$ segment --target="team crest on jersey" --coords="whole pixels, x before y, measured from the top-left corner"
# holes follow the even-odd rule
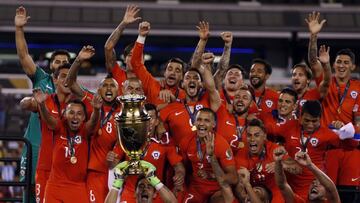
[[[198,104],[196,105],[195,106],[195,110],[197,111],[203,108],[203,105],[202,104]]]
[[[273,101],[269,100],[266,100],[265,103],[268,108],[271,108],[273,104]]]
[[[229,160],[231,160],[233,158],[231,149],[229,149],[231,148],[227,149],[225,155],[226,155],[226,159]]]
[[[316,147],[318,144],[319,140],[316,138],[311,138],[310,140],[310,144],[314,147]]]
[[[352,91],[351,90],[350,95],[353,99],[356,99],[357,95],[358,97],[358,92],[356,91]]]
[[[158,160],[160,157],[160,152],[158,151],[153,151],[152,154],[153,159]]]
[[[300,106],[303,106],[304,104],[307,100],[303,99],[300,101]]]
[[[82,140],[80,135],[76,135],[74,139],[74,142],[77,144],[81,144]]]

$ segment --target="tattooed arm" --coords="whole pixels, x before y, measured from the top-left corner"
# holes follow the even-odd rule
[[[191,67],[198,68],[201,64],[201,59],[202,55],[204,52],[207,41],[210,34],[209,29],[209,23],[205,21],[200,21],[198,26],[197,27],[199,31],[199,36],[200,38],[196,48],[192,56],[191,61]]]
[[[107,72],[112,72],[112,70],[116,62],[116,54],[115,49],[114,49],[118,41],[124,30],[127,26],[128,25],[136,21],[141,19],[140,17],[136,17],[136,16],[140,10],[137,6],[130,5],[127,8],[122,21],[112,33],[108,39],[107,40],[104,47],[105,49],[105,63]]]
[[[225,43],[224,46],[223,54],[222,55],[220,61],[217,66],[217,69],[214,75],[214,78],[217,89],[221,89],[222,81],[224,77],[224,74],[229,65],[231,50],[232,43],[233,37],[231,32],[223,32],[222,31],[221,36]]]

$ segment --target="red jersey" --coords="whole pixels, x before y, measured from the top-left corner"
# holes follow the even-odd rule
[[[86,181],[88,158],[88,138],[84,122],[80,127],[79,131],[76,133],[72,133],[67,130],[66,124],[64,120],[59,120],[55,130],[54,131],[54,136],[55,144],[53,150],[53,159],[51,171],[48,183],[57,184],[79,184],[83,185]],[[71,154],[70,140],[73,141],[74,155],[78,161],[74,164],[70,162]]]
[[[160,142],[154,138],[152,138],[145,155],[142,159],[153,164],[156,168],[156,175],[163,183],[164,179],[164,175],[166,174],[166,170],[165,166],[167,161],[169,162],[171,166],[174,166],[182,161],[182,157],[178,154],[174,145],[172,144],[160,144]],[[135,202],[135,188],[138,176],[130,175],[126,179],[121,196],[121,201]]]
[[[259,111],[266,112],[272,112],[272,110],[277,109],[277,105],[279,96],[279,93],[269,88],[265,87],[265,89],[263,92],[255,91],[255,94],[256,104],[259,110]]]
[[[324,169],[324,164],[325,154],[329,147],[332,146],[337,148],[342,146],[355,147],[357,146],[357,142],[353,140],[349,139],[341,141],[337,135],[326,127],[321,127],[312,134],[303,133],[303,136],[309,140],[306,145],[308,153],[313,163],[320,169]],[[285,138],[285,147],[291,157],[294,157],[296,153],[300,150],[302,146],[301,141],[301,136],[302,132],[300,123],[295,120],[290,121],[281,126],[276,134]],[[299,193],[302,197],[306,197],[308,189],[310,185],[314,178],[313,173],[304,166],[302,173],[298,175],[290,175],[296,177],[289,178],[289,182],[295,191],[303,191],[302,195]]]
[[[42,135],[41,139],[41,143],[39,151],[39,156],[38,160],[37,169],[47,170],[51,171],[52,159],[52,151],[54,146],[53,134],[53,130],[49,129],[46,123],[43,119],[39,114],[41,121],[41,131]],[[60,119],[63,110],[66,106],[66,104],[62,102],[60,103],[55,93],[50,95],[49,94],[46,100],[45,99],[45,104],[50,114],[54,117]]]
[[[216,133],[224,137],[231,147],[231,148],[234,153],[238,150],[242,149],[245,145],[244,144],[246,141],[246,134],[245,125],[246,119],[229,113],[224,105],[221,105],[217,112],[217,120]]]
[[[199,156],[197,146],[197,136],[193,136],[190,140],[185,152],[187,157],[191,162],[193,173],[192,171],[191,184],[195,184],[207,186],[218,186],[218,182],[216,180],[215,175],[211,166],[209,157],[206,154],[206,147],[205,143],[200,143],[201,153],[203,158],[201,160],[201,156]],[[214,150],[214,154],[218,161],[220,165],[223,169],[229,166],[235,166],[233,154],[229,145],[225,139],[221,135],[215,134],[214,146],[215,146]],[[199,170],[206,172],[211,179],[205,179],[199,178],[197,174],[198,174]]]
[[[276,184],[274,175],[272,172],[271,174],[267,173],[265,169],[267,164],[274,162],[273,157],[273,151],[280,145],[270,142],[265,142],[265,148],[263,154],[262,152],[260,156],[249,156],[249,151],[247,147],[243,150],[238,151],[238,152],[235,156],[236,168],[239,169],[240,167],[244,167],[248,169],[250,171],[255,170],[259,173],[263,174],[265,177],[265,184],[269,190],[271,190],[273,197],[272,202],[276,203],[280,202],[284,202],[280,191]],[[285,159],[289,157],[285,156],[282,158]]]
[[[119,87],[118,90],[118,95],[122,95],[122,90],[123,82],[127,80],[127,78],[126,71],[122,68],[121,68],[117,62],[114,65],[113,70],[112,68],[112,73],[113,77],[117,82]]]
[[[360,81],[351,79],[347,84],[338,84],[335,77],[333,75],[332,79],[327,96],[323,99],[322,104],[323,109],[322,120],[322,124],[326,126],[330,125],[332,121],[339,120],[346,124],[353,121],[354,116],[360,115],[360,107],[359,109],[360,101],[360,95],[359,97],[360,89]],[[322,78],[316,78],[317,85],[321,82]],[[342,97],[343,100],[340,106],[340,101]]]
[[[192,103],[188,103],[185,105],[183,102],[174,102],[168,105],[160,111],[160,117],[168,131],[172,137],[176,145],[183,151],[188,144],[189,141],[192,136],[195,136],[195,132],[191,129],[193,125],[190,114],[194,114],[194,118],[195,116],[194,112],[205,107],[210,108],[209,96],[206,92],[198,102]],[[190,113],[186,107],[187,104],[191,112]]]
[[[97,126],[94,134],[91,138],[90,153],[88,168],[94,170],[106,173],[108,172],[108,167],[106,163],[106,157],[107,153],[113,149],[115,144],[117,140],[116,126],[116,122],[114,118],[116,113],[120,112],[120,107],[114,108],[111,106],[103,105],[100,113],[101,117],[100,121]]]
[[[164,101],[159,99],[159,93],[162,89],[159,82],[148,72],[146,68],[142,62],[142,58],[144,46],[145,45],[138,42],[136,42],[134,47],[133,50],[131,62],[132,67],[132,71],[139,79],[142,83],[143,89],[149,103],[153,103],[151,104],[158,105],[164,103]],[[184,91],[178,87],[168,87],[167,85],[166,89],[170,90],[177,99],[184,99],[186,95]]]

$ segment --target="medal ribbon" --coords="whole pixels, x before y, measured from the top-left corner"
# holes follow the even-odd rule
[[[100,116],[101,116],[100,118],[101,122],[100,123],[100,128],[102,128],[105,124],[106,123],[107,123],[110,118],[112,114],[115,110],[117,105],[115,104],[113,104],[111,109],[105,118],[105,112],[103,108],[104,107],[101,107]]]
[[[304,132],[302,128],[301,129],[301,134],[300,138],[301,150],[304,152],[306,152],[307,146],[310,140],[313,136],[313,134],[319,129],[315,129],[314,132],[311,133],[306,140],[305,142],[304,139]]]
[[[265,94],[266,89],[264,89],[264,90],[259,98],[256,103],[257,107],[260,109],[261,102],[263,97]]]
[[[200,161],[201,162],[202,162],[204,157],[203,154],[202,149],[201,151],[201,146],[200,139],[198,138],[196,138],[197,152],[198,157]]]
[[[335,80],[337,89],[339,102],[338,110],[341,109],[341,106],[345,99],[347,93],[349,89],[350,83],[350,79],[347,83],[343,94],[341,96],[341,92],[340,87],[336,79]]]
[[[237,114],[235,113],[233,114],[236,126],[237,138],[239,142],[242,140],[242,135],[245,129],[245,127],[240,126],[239,119],[238,121]]]
[[[231,100],[226,91],[223,86],[222,89],[222,90],[226,100],[227,104],[231,104],[230,105],[232,104]]]
[[[184,105],[188,114],[189,115],[191,120],[191,124],[194,125],[195,119],[195,106],[194,109],[194,113],[192,113],[189,107],[186,102],[186,100],[184,100]]]
[[[75,157],[74,142],[74,138],[70,136],[69,130],[67,128],[67,142],[69,147],[70,157]]]

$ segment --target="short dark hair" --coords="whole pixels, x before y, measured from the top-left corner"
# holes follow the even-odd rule
[[[158,111],[155,105],[151,103],[146,103],[144,106],[146,111],[149,111],[154,110],[156,115],[158,114]]]
[[[74,104],[80,104],[82,107],[84,111],[85,119],[86,122],[88,120],[87,109],[85,104],[79,99],[73,99],[69,101],[67,105]]]
[[[55,58],[57,55],[66,55],[68,59],[69,62],[71,57],[69,52],[70,51],[68,51],[64,49],[57,49],[59,50],[55,50],[51,55],[50,59],[50,63],[52,63],[52,62]]]
[[[305,113],[307,113],[313,117],[321,117],[322,108],[320,102],[317,100],[307,100],[303,105],[301,111],[301,116]]]
[[[299,67],[300,68],[301,68],[305,71],[306,77],[310,80],[311,80],[313,76],[312,71],[306,64],[300,63],[295,65],[294,65],[292,69],[293,70],[294,70]]]
[[[355,64],[355,55],[353,51],[348,48],[344,49],[342,49],[336,53],[336,56],[342,55],[346,55],[349,56],[353,64]]]
[[[65,69],[70,69],[71,65],[70,63],[65,63],[61,65],[58,67],[59,68],[55,70],[54,75],[55,78],[59,78],[58,77],[60,73],[60,70]]]
[[[252,63],[253,64],[258,63],[264,65],[264,67],[266,74],[267,74],[271,75],[272,71],[272,67],[270,63],[269,62],[265,60],[260,58],[257,58],[253,60]]]
[[[249,127],[258,127],[262,129],[262,131],[266,133],[266,130],[264,125],[262,121],[263,120],[257,119],[259,118],[256,118],[252,119],[246,123],[246,127],[248,128]]]
[[[197,72],[199,75],[202,82],[203,80],[202,76],[198,69],[194,68],[191,68],[187,70],[184,75],[188,72],[190,71]]]
[[[280,93],[281,94],[288,94],[292,96],[293,96],[294,100],[294,103],[296,103],[298,99],[298,95],[296,91],[294,89],[287,87],[283,89],[282,89]]]
[[[241,71],[242,76],[245,77],[245,70],[241,65],[237,64],[233,64],[229,65],[227,69],[225,71],[224,78],[225,76],[229,70],[233,69],[237,69]]]
[[[165,67],[166,69],[170,62],[171,63],[176,63],[181,64],[182,70],[182,75],[186,74],[185,73],[186,67],[186,63],[182,60],[179,58],[173,58],[169,59],[166,63]]]
[[[208,108],[204,107],[206,108],[202,108],[196,111],[195,113],[195,117],[201,112],[206,112],[212,114],[213,117],[215,122],[215,127],[217,124],[217,116],[216,114],[212,109]]]
[[[128,56],[134,47],[135,43],[131,43],[127,45],[124,49],[123,56],[124,54],[124,59]]]

